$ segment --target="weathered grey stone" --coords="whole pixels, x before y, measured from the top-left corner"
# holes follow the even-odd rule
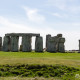
[[[8,36],[4,36],[3,47],[3,51],[7,51],[6,52],[10,50],[10,37]]]
[[[18,52],[18,44],[19,36],[11,36],[11,51],[14,52]]]
[[[58,42],[59,52],[65,52],[65,45],[64,47],[65,38],[59,38],[59,44]]]
[[[40,34],[32,33],[9,33],[5,34],[5,36],[40,36]]]
[[[60,51],[59,50],[59,45],[58,47],[59,41],[59,37],[58,36],[54,36],[56,44],[56,52]]]
[[[49,52],[50,52],[50,41],[49,43],[51,36],[49,33],[47,36],[46,34],[46,51]]]
[[[56,52],[56,41],[55,37],[51,37],[49,41],[50,46],[48,47],[50,48],[49,51],[50,52]]]
[[[22,51],[25,52],[31,52],[31,36],[22,36]]]
[[[79,54],[80,52],[80,39],[79,41]]]
[[[41,37],[36,37],[35,44],[35,52],[43,52],[43,38]]]
[[[0,51],[2,51],[2,37],[0,37]]]
[[[58,39],[57,41],[57,36],[53,37],[50,36],[52,35],[46,35],[46,51],[49,52],[56,52],[56,46]]]
[[[62,37],[62,34],[57,34],[57,37]]]

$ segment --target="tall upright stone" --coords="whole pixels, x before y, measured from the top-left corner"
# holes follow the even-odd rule
[[[11,51],[14,52],[18,52],[18,44],[19,36],[11,36]]]
[[[36,37],[35,44],[35,52],[43,52],[43,38],[41,37]]]
[[[56,43],[56,47],[58,53],[59,51],[59,38],[62,38],[62,34],[57,34],[56,39],[57,37]]]
[[[59,38],[59,44],[58,42],[59,52],[60,52],[64,53],[65,51],[65,45],[64,47],[65,38]]]
[[[79,41],[79,54],[80,52],[80,39]]]
[[[49,52],[50,50],[50,43],[51,35],[49,34],[47,35],[46,36],[46,51]]]
[[[31,52],[31,37],[33,36],[28,36],[24,35],[23,37],[22,35],[22,51],[25,52]]]
[[[6,52],[10,50],[10,37],[8,36],[4,36],[3,44],[3,48],[2,46],[3,51],[7,51]]]
[[[2,51],[2,37],[0,37],[0,51]]]
[[[58,48],[59,38],[58,36],[54,36],[55,40],[56,45],[55,43],[56,47],[56,52],[58,52],[59,46]]]
[[[50,46],[48,47],[50,48],[49,51],[50,52],[54,52],[55,54],[56,50],[56,38],[55,37],[51,37],[49,41]]]

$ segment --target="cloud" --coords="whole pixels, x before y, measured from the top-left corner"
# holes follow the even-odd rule
[[[67,11],[73,13],[80,13],[80,5],[78,4],[79,2],[79,0],[47,0],[47,6],[52,6],[64,11]]]
[[[23,33],[22,32],[24,33],[27,32],[27,33],[32,32],[39,32],[35,29],[34,29],[27,25],[22,24],[14,23],[7,19],[1,16],[0,17],[0,25],[3,25],[1,26],[0,26],[1,32],[5,34],[6,33],[10,33],[15,32],[19,33],[19,32]]]
[[[66,5],[66,0],[48,0],[47,3],[47,5],[52,6],[54,6],[62,10],[65,9]]]
[[[38,23],[43,23],[45,21],[45,17],[37,12],[39,12],[39,10],[37,9],[32,9],[28,7],[24,6],[23,7],[24,11],[25,10],[27,18],[29,19],[27,20]]]
[[[62,18],[69,17],[65,14],[61,15],[62,14],[56,13],[52,13],[52,15],[58,17],[58,18]]]

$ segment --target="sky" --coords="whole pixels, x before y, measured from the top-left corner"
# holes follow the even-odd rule
[[[66,40],[65,43],[65,49],[67,50],[71,50],[73,49],[78,50],[79,48],[80,31],[80,0],[0,0],[0,36],[3,37],[7,33],[40,33],[43,38],[44,48],[45,46],[45,39],[47,34],[51,34],[52,36],[56,36],[56,35],[61,33]],[[32,45],[34,48],[34,39],[36,38],[33,38]]]

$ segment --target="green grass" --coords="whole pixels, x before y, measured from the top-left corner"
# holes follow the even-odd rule
[[[37,77],[33,78],[21,77],[0,77],[0,80],[60,80],[62,79],[54,78],[49,78]]]
[[[71,67],[79,68],[80,70],[80,53],[52,53],[46,52],[42,53],[28,52],[2,52],[1,50],[0,55],[0,65],[7,65],[5,64],[14,65],[29,64],[37,64],[44,65],[42,64],[52,65],[56,64],[65,65]],[[28,78],[14,77],[0,77],[0,80],[40,80],[38,79],[42,80],[46,80],[46,79],[47,78],[41,79],[43,78],[34,79],[36,78]],[[67,75],[63,76],[63,80],[79,80],[80,78],[76,79],[78,78],[75,79],[75,75],[78,74],[79,74],[79,78],[80,76],[80,72],[78,73],[73,73],[75,74],[74,77],[71,78],[71,74],[69,75]],[[47,79],[48,80],[60,80],[60,78],[58,79],[54,78],[51,78]],[[71,79],[69,79],[70,76]]]
[[[38,79],[42,77],[47,78],[52,80],[56,80],[54,79],[59,80],[61,79],[62,80],[75,80],[80,79],[80,69],[77,69],[73,67],[70,67],[62,65],[52,65],[54,66],[50,65],[37,65],[31,64],[33,65],[27,64],[28,65],[21,64],[23,65],[12,65],[14,66],[10,65],[0,65],[0,77],[3,77],[8,79],[10,77],[18,77],[19,79],[17,80],[20,80],[20,78],[24,79],[22,78],[26,77],[30,78],[33,77],[31,78],[38,77],[37,80],[40,80]],[[53,79],[51,79],[52,77]],[[34,80],[36,80],[35,78]],[[46,80],[45,78],[44,80]]]
[[[80,54],[78,53],[50,53],[46,52],[42,53],[28,52],[0,52],[0,65],[11,64],[9,65],[22,64],[51,64],[49,65],[57,64],[61,64],[69,66],[71,66],[75,67],[80,68]]]

